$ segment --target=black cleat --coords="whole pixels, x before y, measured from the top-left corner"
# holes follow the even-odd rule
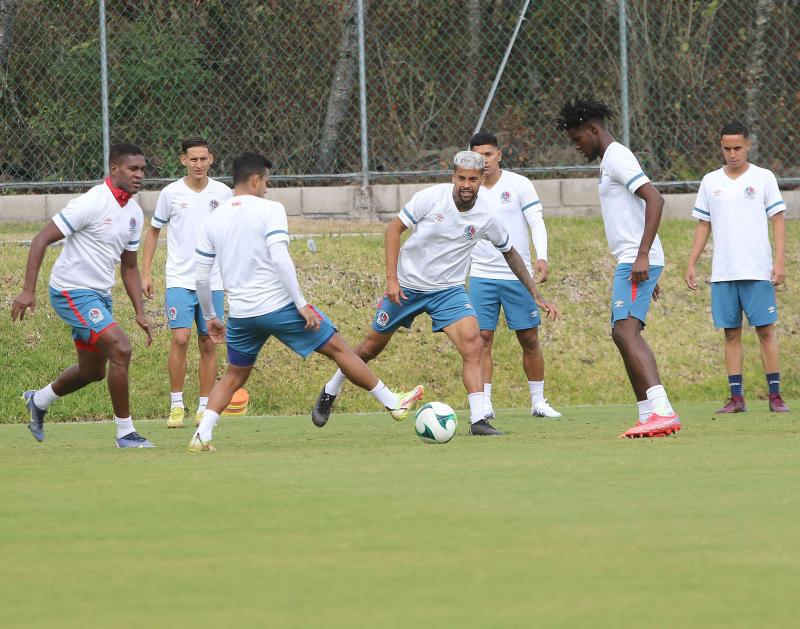
[[[312,422],[318,427],[323,427],[327,422],[330,416],[331,410],[336,397],[335,395],[327,394],[323,386],[323,388],[312,410]]]
[[[487,418],[485,418],[471,424],[469,434],[475,436],[503,436],[504,433],[494,428],[489,422]]]

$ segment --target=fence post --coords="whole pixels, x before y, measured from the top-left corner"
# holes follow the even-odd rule
[[[369,187],[368,131],[367,126],[367,103],[366,80],[365,39],[365,0],[358,0],[358,36],[359,68],[359,94],[360,116],[361,154],[362,188],[366,191]]]
[[[109,102],[108,79],[107,54],[106,22],[105,7],[105,0],[99,0],[99,28],[100,50],[101,88],[103,150],[104,177],[108,177],[109,171],[110,135],[109,122]]]
[[[626,12],[627,4],[627,0],[619,0],[619,35],[620,57],[620,76],[621,98],[621,109],[623,144],[630,147],[630,124],[629,101],[628,68],[627,29],[627,17]]]

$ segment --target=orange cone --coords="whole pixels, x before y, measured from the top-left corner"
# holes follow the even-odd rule
[[[243,416],[247,414],[249,402],[249,393],[243,388],[239,388],[234,394],[230,402],[221,415],[228,416]]]

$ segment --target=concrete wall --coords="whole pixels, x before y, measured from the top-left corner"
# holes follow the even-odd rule
[[[289,216],[309,218],[347,219],[356,216],[369,216],[357,186],[333,186],[328,187],[271,188],[267,197],[283,203]],[[590,216],[600,214],[596,179],[580,179],[542,180],[534,183],[544,206],[546,216]],[[0,221],[28,221],[43,222],[61,210],[76,194],[45,194],[41,195],[0,195]],[[376,216],[383,221],[395,215],[415,192],[430,185],[431,183],[374,185],[371,189],[371,204]],[[665,194],[665,218],[690,218],[696,194]],[[800,190],[783,192],[787,207],[787,218],[800,218]],[[136,197],[148,215],[153,212],[158,195],[158,191],[144,191]]]

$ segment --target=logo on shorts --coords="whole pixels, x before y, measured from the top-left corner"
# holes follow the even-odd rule
[[[510,194],[508,191],[504,191],[501,195],[500,200],[500,202],[504,204],[510,202]]]
[[[470,225],[465,228],[464,233],[464,235],[463,233],[465,239],[469,240],[473,240],[477,231],[475,226],[474,225]]]
[[[213,212],[213,211],[219,207],[219,201],[215,199],[211,199],[209,203],[209,210]]]
[[[776,307],[773,305],[768,308],[768,312],[771,314],[772,314],[776,311]]]
[[[434,214],[434,219],[438,222],[443,222],[445,219],[445,215],[439,212],[438,212]]]
[[[473,308],[472,304],[468,303],[469,304],[465,304],[465,308],[468,309],[473,309]]]
[[[614,307],[617,308],[623,307],[624,305],[624,301],[620,300],[616,300],[614,303]]]
[[[92,308],[89,312],[89,318],[93,323],[97,323],[104,319],[103,313],[97,308]]]
[[[135,233],[137,226],[137,221],[135,217],[131,217],[129,222],[130,228],[129,230],[131,234]]]
[[[538,310],[537,310],[530,312],[531,317],[535,319],[536,318],[539,316]]]
[[[379,310],[376,316],[376,323],[379,327],[383,328],[387,326],[390,318],[388,313],[383,310]]]
[[[755,192],[756,194],[755,188],[751,186],[747,186],[744,190],[744,198],[747,200],[753,200],[755,197]]]
[[[169,320],[172,321],[176,320],[177,316],[177,309],[174,307],[169,307],[167,311],[167,315]]]

